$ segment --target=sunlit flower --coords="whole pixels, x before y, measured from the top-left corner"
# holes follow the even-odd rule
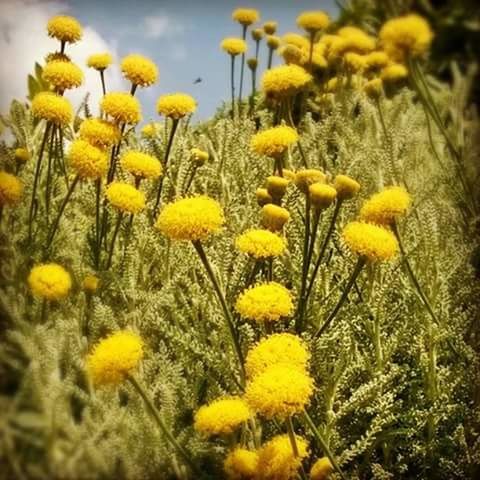
[[[258,21],[260,17],[259,13],[257,10],[249,8],[238,8],[233,11],[232,15],[232,19],[245,26],[248,26]]]
[[[354,52],[362,54],[370,52],[375,49],[376,43],[375,39],[359,28],[351,26],[347,26],[338,30],[337,35],[332,37],[328,46],[328,54],[329,58],[334,58],[342,55],[347,52]]]
[[[251,148],[258,154],[273,157],[281,156],[288,148],[292,144],[297,142],[299,137],[298,134],[294,128],[282,125],[270,128],[254,135],[251,140]]]
[[[297,33],[287,33],[283,35],[282,39],[283,43],[287,44],[288,45],[293,45],[300,49],[304,49],[308,50],[310,48],[310,44],[309,39],[304,36]]]
[[[268,35],[272,35],[276,33],[278,25],[279,24],[275,21],[268,21],[263,24],[263,28],[264,32]]]
[[[80,40],[82,36],[82,28],[79,22],[75,18],[70,16],[59,15],[51,18],[50,19],[47,24],[47,31],[49,36],[57,39],[62,42],[69,43],[74,43]]]
[[[82,179],[96,179],[101,177],[106,173],[108,166],[108,155],[104,150],[100,149],[81,139],[77,139],[72,142],[69,148],[68,155],[69,164]]]
[[[60,265],[52,263],[35,266],[29,274],[28,281],[29,287],[35,296],[49,300],[58,300],[67,296],[70,291],[72,284],[70,274]]]
[[[336,189],[333,187],[324,183],[315,183],[309,186],[309,192],[310,200],[314,208],[319,209],[319,210],[328,208],[334,201],[336,199],[337,193]]]
[[[204,151],[198,148],[192,148],[190,152],[191,156],[191,158],[196,164],[200,166],[207,162],[209,158],[209,155],[207,151]]]
[[[325,12],[321,11],[307,11],[301,13],[297,18],[297,25],[301,28],[312,34],[324,29],[328,26],[330,22],[330,18]]]
[[[66,125],[71,122],[73,115],[73,109],[71,103],[64,97],[52,92],[41,92],[34,96],[32,103],[32,112],[34,116],[59,125]]]
[[[402,187],[396,186],[386,188],[382,191],[374,195],[364,203],[360,211],[360,215],[361,219],[367,222],[387,225],[391,223],[399,217],[405,214],[411,203],[411,198],[407,191]]]
[[[404,79],[408,76],[408,71],[406,67],[402,64],[398,63],[394,63],[387,66],[382,69],[381,74],[381,79],[385,82],[395,82]]]
[[[286,250],[286,245],[285,240],[278,235],[267,230],[261,229],[251,229],[237,237],[235,244],[238,250],[244,253],[248,254],[257,259],[268,258],[281,255]]]
[[[42,78],[51,84],[57,91],[62,92],[66,90],[79,87],[83,81],[83,73],[79,67],[72,62],[58,61],[50,61],[43,68]]]
[[[83,283],[82,281],[82,286],[85,291],[91,293],[95,293],[97,290],[100,284],[100,279],[96,276],[92,274],[87,274],[84,278]]]
[[[357,194],[360,189],[360,185],[357,181],[346,175],[341,174],[336,176],[334,182],[334,186],[337,192],[337,198],[340,200],[345,200],[353,198]]]
[[[147,138],[152,139],[156,137],[160,131],[163,125],[159,122],[149,122],[142,127],[141,132],[142,135]]]
[[[304,194],[308,193],[310,185],[317,183],[325,183],[326,179],[325,174],[321,171],[317,169],[304,169],[296,172],[295,179],[295,184]]]
[[[258,60],[256,58],[252,57],[253,58],[248,58],[246,64],[247,62],[248,67],[253,71],[257,68],[258,64]]]
[[[279,47],[281,43],[281,39],[277,36],[273,35],[267,35],[266,39],[266,43],[269,48],[270,49],[275,50]]]
[[[160,96],[157,102],[157,110],[159,114],[177,120],[196,111],[196,103],[193,97],[189,95],[181,93],[177,93]]]
[[[158,78],[158,68],[150,59],[138,54],[130,54],[123,58],[120,66],[125,78],[131,82],[134,85],[145,87],[149,86],[157,82]]]
[[[251,33],[252,39],[257,42],[261,40],[262,39],[264,35],[264,31],[260,28],[256,28],[251,31]]]
[[[112,57],[109,53],[105,52],[106,53],[99,53],[90,55],[87,59],[87,66],[96,70],[101,71],[105,70],[108,66],[112,64]]]
[[[234,37],[229,37],[222,40],[221,44],[221,48],[230,55],[235,56],[247,52],[247,44],[243,39]]]
[[[97,118],[87,118],[80,123],[79,134],[80,138],[87,141],[91,144],[100,148],[105,149],[119,143],[121,136],[120,130],[115,124],[108,121]]]
[[[107,188],[105,194],[110,204],[121,212],[136,214],[142,211],[145,207],[145,194],[131,185],[126,183],[116,182],[111,182]]]
[[[281,200],[285,194],[288,186],[290,182],[287,178],[274,175],[267,177],[266,187],[269,194],[276,200]]]
[[[294,95],[305,88],[312,81],[312,76],[301,67],[297,65],[283,65],[266,70],[262,79],[262,87],[266,94],[276,97],[286,97]]]
[[[366,64],[369,69],[382,68],[389,64],[390,60],[386,52],[382,51],[374,51],[365,55]]]
[[[21,181],[15,176],[4,171],[0,171],[0,207],[7,205],[12,205],[17,204],[20,200],[22,196],[23,192],[23,185]]]
[[[244,448],[237,447],[227,455],[224,461],[224,471],[229,480],[253,480],[255,477],[257,472],[258,456],[257,452],[248,450]]]
[[[28,150],[26,148],[20,147],[21,148],[16,148],[14,152],[15,158],[18,161],[24,163],[30,160],[30,154]]]
[[[362,55],[355,52],[346,52],[343,58],[343,62],[346,69],[351,72],[361,72],[366,69],[367,65],[367,60],[365,55]]]
[[[138,151],[132,150],[125,153],[121,156],[120,163],[123,169],[138,178],[152,179],[160,177],[162,173],[162,166],[159,160],[151,155]]]
[[[328,457],[322,457],[315,462],[310,471],[310,480],[327,480],[329,475],[333,472],[333,466],[330,461]]]
[[[108,115],[118,123],[135,124],[141,121],[142,118],[141,113],[141,108],[138,99],[125,92],[111,92],[104,95],[100,103],[101,110]]]
[[[301,65],[305,63],[304,54],[303,50],[294,45],[290,44],[286,44],[286,45],[282,47],[279,51],[280,54],[283,58],[286,64],[294,64]]]
[[[261,220],[264,227],[272,231],[276,232],[281,230],[290,217],[290,213],[284,208],[271,203],[267,203],[262,208],[262,213]]]

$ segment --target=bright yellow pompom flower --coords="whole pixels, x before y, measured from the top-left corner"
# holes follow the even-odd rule
[[[233,11],[232,15],[232,19],[245,26],[248,26],[260,20],[260,16],[257,10],[249,8],[238,8]]]
[[[243,399],[236,397],[228,397],[215,400],[209,404],[202,406],[197,412],[195,416],[194,425],[195,430],[208,436],[231,433],[251,417],[251,412],[249,406]]]
[[[370,223],[374,223],[382,225],[389,225],[397,218],[404,215],[408,209],[411,203],[411,198],[407,191],[402,187],[396,186],[386,188],[382,191],[374,195],[364,203],[360,211],[360,218],[365,221]]]
[[[32,102],[32,114],[36,117],[58,125],[66,125],[71,122],[73,115],[73,109],[71,103],[64,97],[52,92],[39,92],[34,98]]]
[[[66,90],[79,87],[83,81],[83,72],[78,66],[71,62],[67,62],[59,60],[48,62],[43,69],[42,78],[48,82],[54,87],[56,91],[63,92]]]
[[[284,239],[278,235],[268,230],[262,229],[250,229],[237,237],[235,244],[238,250],[251,256],[257,259],[271,258],[283,254],[286,248],[286,244]]]
[[[408,76],[408,71],[406,67],[402,64],[398,63],[394,63],[387,66],[382,69],[381,74],[381,79],[385,82],[395,82],[404,79]]]
[[[69,149],[68,156],[69,163],[79,177],[83,179],[96,179],[101,177],[106,173],[108,166],[108,158],[107,153],[103,150],[90,144],[89,142],[81,139],[77,139],[72,142]]]
[[[231,56],[235,56],[247,52],[247,44],[243,39],[234,37],[229,37],[222,40],[220,47]]]
[[[275,97],[286,97],[294,95],[307,87],[313,77],[305,70],[301,67],[296,65],[282,65],[270,69],[265,72],[262,78],[262,87],[266,94]]]
[[[23,185],[21,181],[15,176],[4,171],[0,171],[0,206],[2,207],[6,205],[13,205],[17,204],[20,200],[22,196],[23,192]]]
[[[390,60],[387,54],[383,51],[374,51],[365,55],[366,64],[368,69],[383,68],[388,64]]]
[[[142,127],[141,134],[145,137],[151,139],[155,138],[161,130],[162,126],[163,125],[159,122],[150,122],[148,123]]]
[[[125,213],[137,214],[145,208],[145,194],[131,185],[126,183],[116,182],[112,182],[107,188],[105,194],[110,204],[118,210]]]
[[[111,122],[97,118],[87,118],[80,124],[79,133],[80,138],[87,141],[91,144],[100,148],[105,149],[110,147],[119,143],[121,137],[121,133],[117,125]]]
[[[310,480],[327,480],[328,476],[332,473],[334,469],[332,464],[328,457],[322,457],[315,462],[310,471]]]
[[[30,154],[28,150],[26,148],[20,147],[21,148],[16,148],[14,152],[15,158],[18,161],[24,163],[30,160]]]
[[[337,192],[337,198],[340,200],[347,200],[353,198],[357,194],[361,187],[361,186],[357,181],[346,175],[341,174],[336,176],[334,182],[334,186]]]
[[[261,219],[262,225],[266,228],[274,232],[280,231],[283,227],[290,217],[290,213],[284,208],[277,205],[270,203],[268,203],[262,206]],[[258,189],[257,191],[257,199],[258,197]]]
[[[59,300],[67,296],[70,291],[72,284],[70,274],[60,265],[52,263],[35,266],[29,274],[28,281],[29,287],[35,296],[49,300]]]
[[[335,200],[337,195],[337,192],[335,188],[331,186],[324,183],[315,183],[309,186],[309,192],[310,200],[314,208],[320,210],[328,208]]]
[[[321,11],[307,11],[300,14],[297,18],[297,25],[301,28],[312,34],[324,29],[328,26],[330,22],[330,18],[325,12]]]
[[[347,224],[342,233],[342,237],[344,241],[352,251],[372,262],[389,260],[397,254],[399,248],[398,243],[394,235],[391,231],[377,225],[356,221]]]
[[[287,150],[289,146],[297,142],[299,138],[298,134],[294,128],[282,125],[280,126],[273,127],[258,133],[253,136],[251,142],[251,148],[258,154],[273,157],[277,157],[282,155]]]
[[[235,306],[236,310],[242,317],[260,322],[268,322],[277,321],[281,318],[290,316],[293,311],[293,304],[291,292],[281,284],[274,282],[269,282],[251,287],[244,291],[238,298]]]
[[[269,367],[274,365],[285,364],[292,368],[296,368],[305,372],[309,361],[310,355],[304,342],[299,336],[288,333],[277,333],[269,336],[263,339],[248,352],[245,362],[245,369],[248,378],[252,378],[262,373]]]
[[[149,86],[157,82],[158,78],[158,68],[151,60],[141,55],[135,54],[130,54],[123,58],[121,65],[121,70],[125,78],[130,81],[133,85],[137,85],[143,87]]]
[[[104,95],[100,103],[100,107],[103,112],[111,117],[114,121],[118,123],[135,124],[141,121],[142,117],[141,114],[141,108],[138,99],[125,92],[111,92]]]
[[[181,93],[173,93],[175,94],[162,95],[157,102],[157,110],[159,114],[177,120],[187,115],[195,112],[196,108],[196,102],[194,98],[189,95]]]
[[[87,357],[86,362],[86,368],[90,378],[95,386],[112,385],[116,385],[120,383],[136,368],[143,357],[144,353],[144,345],[142,339],[132,331],[124,330],[112,334],[98,343]]]
[[[252,451],[239,447],[237,447],[227,455],[224,461],[224,471],[228,480],[253,480],[257,472],[258,460],[258,452]]]
[[[107,52],[103,53],[99,53],[90,55],[87,59],[87,66],[96,70],[101,71],[105,70],[109,66],[112,64],[112,56]]]
[[[79,22],[75,18],[70,16],[59,15],[51,18],[47,24],[47,31],[49,36],[57,39],[62,42],[69,43],[74,43],[80,40],[82,36],[82,28]]]
[[[132,150],[125,153],[121,156],[120,163],[123,169],[138,178],[152,179],[160,177],[162,173],[162,165],[158,159],[148,154],[138,151]]]

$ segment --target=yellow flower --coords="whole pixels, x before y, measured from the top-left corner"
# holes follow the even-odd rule
[[[333,203],[337,196],[337,192],[335,188],[329,185],[322,183],[315,183],[309,186],[309,194],[312,205],[317,209],[326,209]]]
[[[255,58],[248,58],[246,64],[247,62],[248,67],[253,71],[257,68],[258,64],[258,60]]]
[[[141,55],[135,54],[130,54],[123,58],[121,65],[121,70],[125,78],[131,82],[134,85],[145,87],[149,86],[157,82],[158,78],[158,68],[151,60]]]
[[[368,66],[366,56],[353,52],[346,52],[343,58],[344,64],[348,71],[353,72],[362,72]]]
[[[240,447],[237,447],[228,454],[224,461],[224,471],[229,480],[253,480],[256,476],[258,460],[258,452],[248,450]]]
[[[214,400],[209,404],[201,407],[195,414],[194,426],[195,430],[206,435],[212,435],[227,434],[231,433],[243,423],[247,421],[251,416],[251,412],[247,403],[242,399],[238,397],[227,397]]]
[[[18,161],[24,163],[30,160],[30,154],[28,150],[26,148],[20,147],[21,148],[16,148],[14,152],[15,158]]]
[[[124,170],[139,178],[152,179],[160,177],[162,173],[162,165],[158,159],[148,154],[138,151],[132,150],[125,153],[121,156],[120,163]]]
[[[248,378],[252,378],[262,373],[269,367],[274,365],[285,364],[292,368],[296,368],[302,371],[306,371],[310,356],[305,344],[299,336],[288,333],[277,333],[269,336],[263,339],[248,352],[245,362],[245,369]]]
[[[300,65],[305,63],[304,51],[292,44],[288,44],[284,46],[278,51],[283,58],[286,64],[295,64]]]
[[[112,56],[107,52],[99,53],[90,55],[87,59],[87,66],[96,70],[101,71],[105,70],[108,66],[112,64]]]
[[[96,276],[91,274],[87,274],[84,278],[82,285],[84,290],[90,293],[95,293],[98,288],[100,284],[100,279]]]
[[[158,230],[168,237],[175,240],[186,240],[193,241],[202,240],[206,238],[211,234],[218,232],[224,224],[224,216],[220,204],[213,199],[207,196],[198,196],[179,200],[165,206],[158,218],[155,225]]]
[[[79,67],[73,63],[58,60],[48,62],[43,69],[42,78],[51,84],[57,91],[62,92],[66,90],[79,87],[83,81],[83,73]]]
[[[257,259],[269,258],[283,254],[286,248],[286,245],[284,239],[268,230],[258,229],[251,229],[237,237],[235,244],[238,250],[242,252],[250,255]]]
[[[267,178],[266,186],[269,194],[276,200],[281,200],[284,195],[285,195],[288,185],[291,182],[286,178],[273,175]]]
[[[347,224],[342,233],[342,237],[344,241],[352,251],[372,262],[379,261],[388,260],[395,256],[398,252],[398,244],[396,239],[392,232],[380,226],[363,222],[356,221]]]
[[[47,31],[49,36],[57,39],[62,42],[69,43],[74,43],[80,40],[82,36],[82,28],[79,22],[74,17],[59,15],[51,18],[47,24]]]
[[[162,128],[162,124],[159,122],[149,122],[142,127],[141,133],[144,137],[149,138],[155,138],[158,134],[161,128]]]
[[[382,68],[386,66],[390,62],[388,55],[383,51],[374,51],[365,55],[366,64],[369,69]]]
[[[15,176],[8,173],[4,171],[0,171],[0,206],[2,207],[6,205],[13,205],[19,202],[22,196],[23,190],[23,185],[21,181]]]
[[[32,112],[34,116],[59,125],[66,125],[71,122],[73,115],[73,109],[71,103],[65,98],[53,92],[41,92],[34,96],[32,103]]]
[[[80,123],[79,134],[80,138],[99,148],[105,149],[119,143],[121,136],[120,130],[118,129],[117,125],[108,121],[97,118],[87,118]]]
[[[118,182],[113,182],[108,185],[105,194],[111,205],[122,212],[135,214],[141,212],[145,207],[145,197],[144,193],[138,190],[130,184]]]
[[[313,34],[328,27],[330,20],[329,16],[323,11],[307,11],[301,13],[297,18],[297,25],[301,28],[312,34]]]
[[[332,38],[328,46],[328,58],[334,58],[344,54],[346,52],[367,53],[375,49],[376,44],[375,39],[357,27],[348,26],[340,29],[337,33],[337,35]]]
[[[305,169],[297,171],[295,178],[295,184],[304,194],[308,193],[310,185],[317,183],[325,183],[326,179],[325,174],[321,171],[317,169]]]
[[[52,263],[35,266],[31,271],[28,278],[28,283],[31,290],[34,295],[48,300],[58,300],[67,296],[71,288],[72,284],[70,274],[60,265]]]
[[[264,23],[263,28],[264,32],[268,35],[272,35],[276,33],[278,25],[279,24],[275,21],[268,21]]]
[[[301,67],[297,65],[282,65],[268,70],[264,74],[262,78],[262,87],[266,94],[275,97],[286,97],[291,96],[306,88],[312,79],[312,76]]]
[[[387,66],[382,69],[381,74],[381,79],[385,82],[395,82],[403,79],[408,76],[408,71],[406,67],[402,64],[398,63],[394,63]]]
[[[258,467],[257,476],[258,480],[292,480],[297,477],[297,473],[303,461],[308,455],[308,442],[302,437],[295,435],[295,440],[299,453],[298,457],[295,456],[288,434],[283,434],[274,437],[262,446],[258,453]]]
[[[82,139],[77,139],[72,142],[69,149],[68,156],[69,164],[82,179],[96,179],[101,177],[106,173],[108,166],[108,157],[105,151],[94,146]]]
[[[271,203],[267,203],[262,208],[262,213],[261,222],[264,227],[274,232],[282,230],[283,227],[290,217],[289,211],[284,208]],[[257,191],[257,199],[258,197],[258,189]]]
[[[393,186],[386,188],[382,191],[374,195],[364,203],[360,211],[360,215],[361,219],[367,222],[385,225],[391,224],[395,219],[405,214],[411,203],[411,197],[403,187]]]
[[[353,198],[357,194],[360,189],[360,184],[349,176],[340,174],[336,176],[334,182],[334,186],[337,192],[337,198],[340,200],[347,200]]]
[[[251,35],[253,40],[255,41],[259,41],[263,38],[264,34],[264,31],[260,28],[256,28],[251,31]]]
[[[136,368],[143,357],[143,351],[144,345],[142,339],[132,331],[124,330],[112,334],[98,343],[87,357],[86,362],[87,371],[92,381],[95,386],[111,385],[115,385],[120,383]]]
[[[258,188],[256,191],[256,197],[258,205],[263,207],[264,205],[272,203],[273,199],[266,188]]]
[[[226,52],[232,56],[234,56],[245,53],[247,50],[247,44],[243,39],[234,37],[228,37],[221,41],[221,48]]]
[[[432,31],[427,21],[421,16],[414,14],[409,14],[404,16],[398,17],[387,21],[382,27],[379,33],[379,37],[384,49],[391,58],[397,61],[402,61],[408,57],[416,57],[425,53],[429,48],[434,36]]]
[[[193,97],[189,95],[181,93],[177,93],[171,94],[160,96],[157,103],[157,110],[159,114],[177,120],[196,111],[196,103]]]
[[[66,54],[61,52],[55,51],[56,52],[51,52],[46,55],[45,58],[45,62],[46,64],[52,61],[56,61],[71,62],[71,58]]]
[[[242,317],[260,322],[268,322],[277,321],[281,318],[290,316],[293,312],[293,303],[290,291],[278,283],[274,282],[269,282],[250,287],[237,298],[235,309]]]
[[[309,39],[308,39],[304,36],[297,33],[287,33],[283,35],[282,39],[285,44],[289,45],[293,45],[302,50],[309,50],[310,46],[310,44]]]
[[[103,96],[100,103],[101,110],[106,114],[112,117],[113,120],[118,123],[136,124],[142,120],[141,111],[139,100],[128,93],[122,92],[111,92]]]
[[[273,157],[279,157],[287,150],[290,145],[297,142],[299,137],[298,134],[294,128],[282,125],[270,128],[254,135],[251,140],[251,148],[258,154]]]
[[[333,472],[333,466],[330,461],[328,457],[322,457],[315,462],[310,471],[310,480],[327,480],[328,476]]]
[[[191,156],[191,159],[199,166],[203,165],[204,163],[208,161],[209,157],[209,153],[198,148],[192,148],[190,152]]]
[[[383,83],[381,78],[375,78],[373,79],[368,81],[363,87],[363,89],[368,96],[372,98],[377,98],[382,94],[383,90]]]
[[[258,21],[260,17],[259,13],[257,10],[249,8],[238,8],[233,11],[232,15],[232,19],[245,26],[248,26]]]
[[[281,40],[278,36],[272,35],[267,35],[266,40],[267,45],[269,48],[270,49],[275,50],[280,46]]]

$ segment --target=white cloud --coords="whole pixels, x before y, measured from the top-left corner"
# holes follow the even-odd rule
[[[184,32],[184,27],[168,15],[161,13],[157,13],[159,14],[146,16],[143,21],[145,36],[149,38],[169,38],[177,36]]]

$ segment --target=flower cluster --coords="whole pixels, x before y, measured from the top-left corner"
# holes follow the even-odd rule
[[[306,88],[308,84],[312,81],[312,76],[300,66],[296,65],[283,65],[267,70],[262,77],[262,87],[266,95],[270,95],[274,97],[280,98],[292,96]]]
[[[77,139],[72,142],[69,149],[68,156],[70,165],[81,178],[86,179],[96,179],[101,177],[105,174],[108,167],[108,157],[105,151],[92,145],[88,142],[81,139]]]
[[[73,109],[71,103],[64,97],[52,92],[39,92],[34,98],[32,102],[32,114],[36,117],[58,125],[66,125],[72,121],[73,115]]]

